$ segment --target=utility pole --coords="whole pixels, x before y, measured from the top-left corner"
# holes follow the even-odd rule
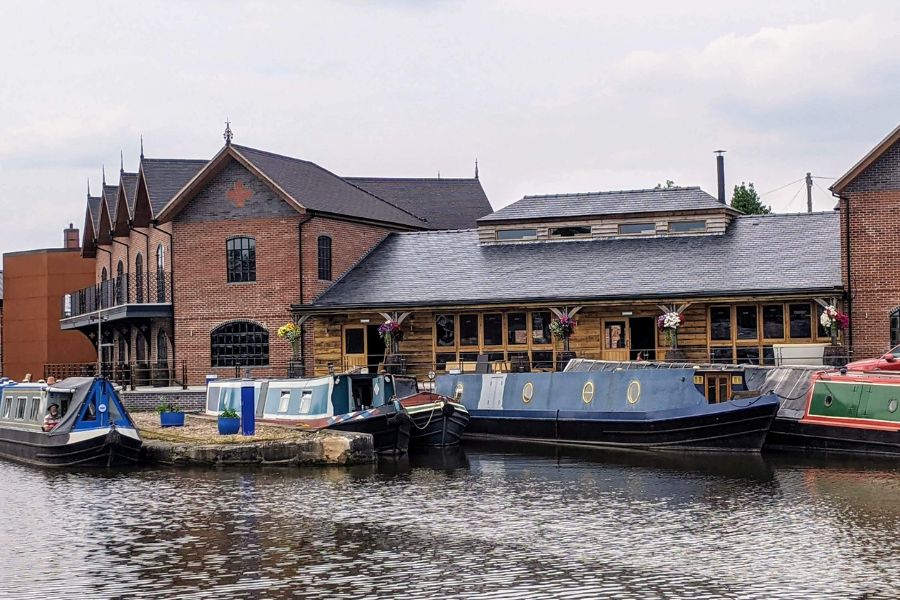
[[[812,212],[812,188],[813,184],[811,172],[807,172],[806,177],[807,201],[807,212],[810,213]]]

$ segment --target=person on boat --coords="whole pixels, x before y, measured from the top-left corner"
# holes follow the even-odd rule
[[[54,403],[49,406],[47,415],[44,417],[42,429],[43,431],[48,432],[54,429],[58,425],[60,420],[59,413],[59,409],[58,405]]]

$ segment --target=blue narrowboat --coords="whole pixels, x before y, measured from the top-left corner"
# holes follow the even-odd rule
[[[415,380],[389,375],[350,374],[335,374],[321,377],[302,379],[256,379],[252,380],[232,379],[213,380],[208,383],[206,411],[208,415],[217,415],[227,407],[241,412],[241,388],[248,383],[254,387],[254,403],[256,419],[261,422],[278,422],[308,429],[328,429],[372,434],[376,451],[383,454],[398,454],[407,452],[410,440],[410,419],[397,397],[411,394],[417,389]]]
[[[575,360],[562,372],[440,375],[436,381],[436,392],[459,401],[469,410],[470,421],[467,435],[508,438],[565,444],[653,449],[680,449],[714,451],[760,451],[779,406],[778,399],[772,393],[732,400],[728,393],[734,376],[712,365],[705,370],[679,366],[661,366],[657,364]]]
[[[0,456],[33,465],[49,467],[108,467],[130,465],[138,463],[142,442],[140,436],[111,383],[103,378],[68,378],[51,385],[40,383],[19,383],[7,380],[0,383]],[[45,420],[51,409],[56,416],[48,427]]]

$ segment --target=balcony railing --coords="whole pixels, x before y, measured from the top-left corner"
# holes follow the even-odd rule
[[[66,294],[62,297],[61,315],[63,319],[91,313],[103,309],[130,304],[171,304],[170,274],[162,271],[147,273],[140,278],[127,274]]]

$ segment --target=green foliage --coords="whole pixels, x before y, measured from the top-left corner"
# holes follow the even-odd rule
[[[239,418],[239,414],[235,409],[231,408],[226,408],[220,413],[219,417],[229,419]]]
[[[740,186],[735,185],[733,196],[731,203],[731,207],[745,214],[751,215],[758,214],[769,214],[772,207],[762,204],[753,183],[745,184],[743,181]]]
[[[162,413],[177,412],[181,412],[181,409],[175,404],[169,401],[159,404],[156,408],[156,412],[162,414]]]
[[[675,182],[673,180],[669,180],[667,179],[665,183],[666,184],[659,183],[656,185],[654,189],[659,189],[670,188],[675,186]]]

